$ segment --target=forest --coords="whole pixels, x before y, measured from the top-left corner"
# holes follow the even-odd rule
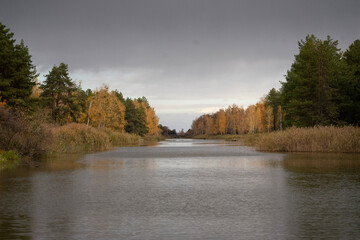
[[[285,77],[285,81],[281,81],[281,88],[277,90],[273,88],[257,103],[244,108],[235,104],[211,114],[204,114],[193,121],[191,130],[194,135],[219,135],[230,134],[265,133],[286,129],[292,127],[341,126],[359,126],[360,118],[360,40],[355,40],[344,53],[338,47],[338,41],[335,41],[328,36],[326,40],[319,39],[313,35],[308,35],[305,40],[301,40],[298,44],[300,50]]]
[[[158,125],[159,119],[146,98],[142,97],[133,99],[124,97],[120,91],[116,90],[110,91],[109,86],[105,85],[93,90],[89,89],[83,90],[80,84],[73,81],[69,75],[68,65],[64,63],[54,65],[45,78],[44,82],[38,84],[36,68],[32,62],[28,47],[24,44],[23,40],[19,43],[13,38],[14,34],[4,25],[0,23],[0,164],[5,158],[20,159],[27,159],[31,162],[47,152],[56,151],[103,150],[115,145],[138,142],[140,137],[159,136],[161,131]]]

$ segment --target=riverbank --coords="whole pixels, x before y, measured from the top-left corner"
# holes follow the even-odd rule
[[[122,146],[132,146],[156,142],[163,139],[158,136],[149,135],[142,138],[138,135],[117,131],[107,128],[96,128],[78,123],[72,123],[61,126],[47,123],[40,117],[35,117],[31,118],[23,113],[16,111],[10,111],[0,107],[0,169],[5,168],[14,167],[20,164],[31,165],[38,165],[46,155],[55,153],[80,153],[109,150],[115,147]]]
[[[318,152],[341,153],[360,153],[360,128],[350,126],[342,127],[326,126],[328,127],[319,126],[321,127],[297,128],[290,128],[283,131],[278,131],[269,133],[255,134],[231,135],[200,135],[193,137],[199,139],[223,139],[229,141],[237,141],[244,145],[255,147],[255,149],[261,151],[284,152]]]

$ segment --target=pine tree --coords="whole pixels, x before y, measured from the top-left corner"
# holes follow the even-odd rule
[[[356,125],[360,125],[360,40],[356,40],[351,44],[349,48],[344,54],[343,60],[344,62],[344,76],[343,80],[340,85],[342,100],[340,104],[340,119],[346,123]]]
[[[146,116],[145,109],[141,106],[137,108],[136,107],[133,100],[129,98],[128,97],[125,101],[126,110],[125,113],[125,119],[127,123],[125,127],[126,132],[130,133],[134,133],[139,135],[142,136],[146,135],[149,131],[148,127],[146,125]]]
[[[40,88],[43,90],[41,96],[44,100],[46,105],[51,109],[52,113],[52,117],[55,122],[62,123],[62,120],[66,118],[70,114],[72,105],[75,100],[75,93],[77,89],[76,85],[69,76],[68,71],[68,65],[61,62],[58,67],[54,65],[52,69],[46,77],[46,79]]]
[[[295,56],[295,60],[286,76],[286,82],[282,82],[282,86],[281,93],[283,109],[286,113],[285,122],[287,126],[295,125],[299,127],[319,125],[329,125],[337,122],[338,116],[338,110],[335,101],[337,80],[340,78],[341,67],[340,61],[342,56],[337,47],[338,42],[333,40],[329,37],[323,41],[312,35],[306,37],[306,41],[299,41],[299,54]]]
[[[31,56],[27,47],[25,46],[22,40],[20,44],[16,44],[13,38],[14,34],[0,22],[0,92],[1,96],[9,106],[14,106],[29,107],[30,103],[30,96],[32,92],[32,89],[35,84],[36,71],[35,67],[32,63]]]
[[[272,111],[272,115],[273,119],[272,118],[273,126],[273,130],[277,130],[278,129],[277,124],[276,126],[277,120],[278,110],[281,103],[281,95],[279,91],[275,90],[275,88],[272,88],[266,97],[266,104],[271,107]]]

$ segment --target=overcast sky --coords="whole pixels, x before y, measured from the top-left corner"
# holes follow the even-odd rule
[[[355,40],[360,38],[360,0],[305,0],[301,1],[289,0],[215,0],[70,0],[55,1],[47,0],[0,0],[0,21],[15,33],[15,39],[24,39],[42,80],[53,65],[63,62],[69,65],[70,77],[76,81],[81,81],[83,89],[100,87],[103,83],[109,85],[111,89],[118,89],[127,97],[137,97],[146,96],[160,118],[160,123],[179,130],[190,128],[192,120],[203,113],[212,112],[234,103],[245,107],[256,102],[273,87],[278,88],[298,51],[298,41],[311,34],[323,39],[328,35],[339,42],[339,47],[344,51]]]

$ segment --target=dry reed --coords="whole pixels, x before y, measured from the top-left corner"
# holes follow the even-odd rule
[[[139,143],[140,137],[132,134],[116,132],[109,129],[99,129],[83,124],[72,123],[62,126],[55,127],[52,129],[53,139],[54,139],[53,144],[51,148],[53,151],[67,153],[71,152],[94,151],[100,151],[107,150],[115,146],[130,145]]]
[[[360,152],[360,128],[349,126],[344,127],[326,126],[317,126],[319,127],[299,128],[291,128],[284,131],[279,131],[261,135],[254,144],[257,150],[266,151],[304,152],[332,152],[355,153]]]

